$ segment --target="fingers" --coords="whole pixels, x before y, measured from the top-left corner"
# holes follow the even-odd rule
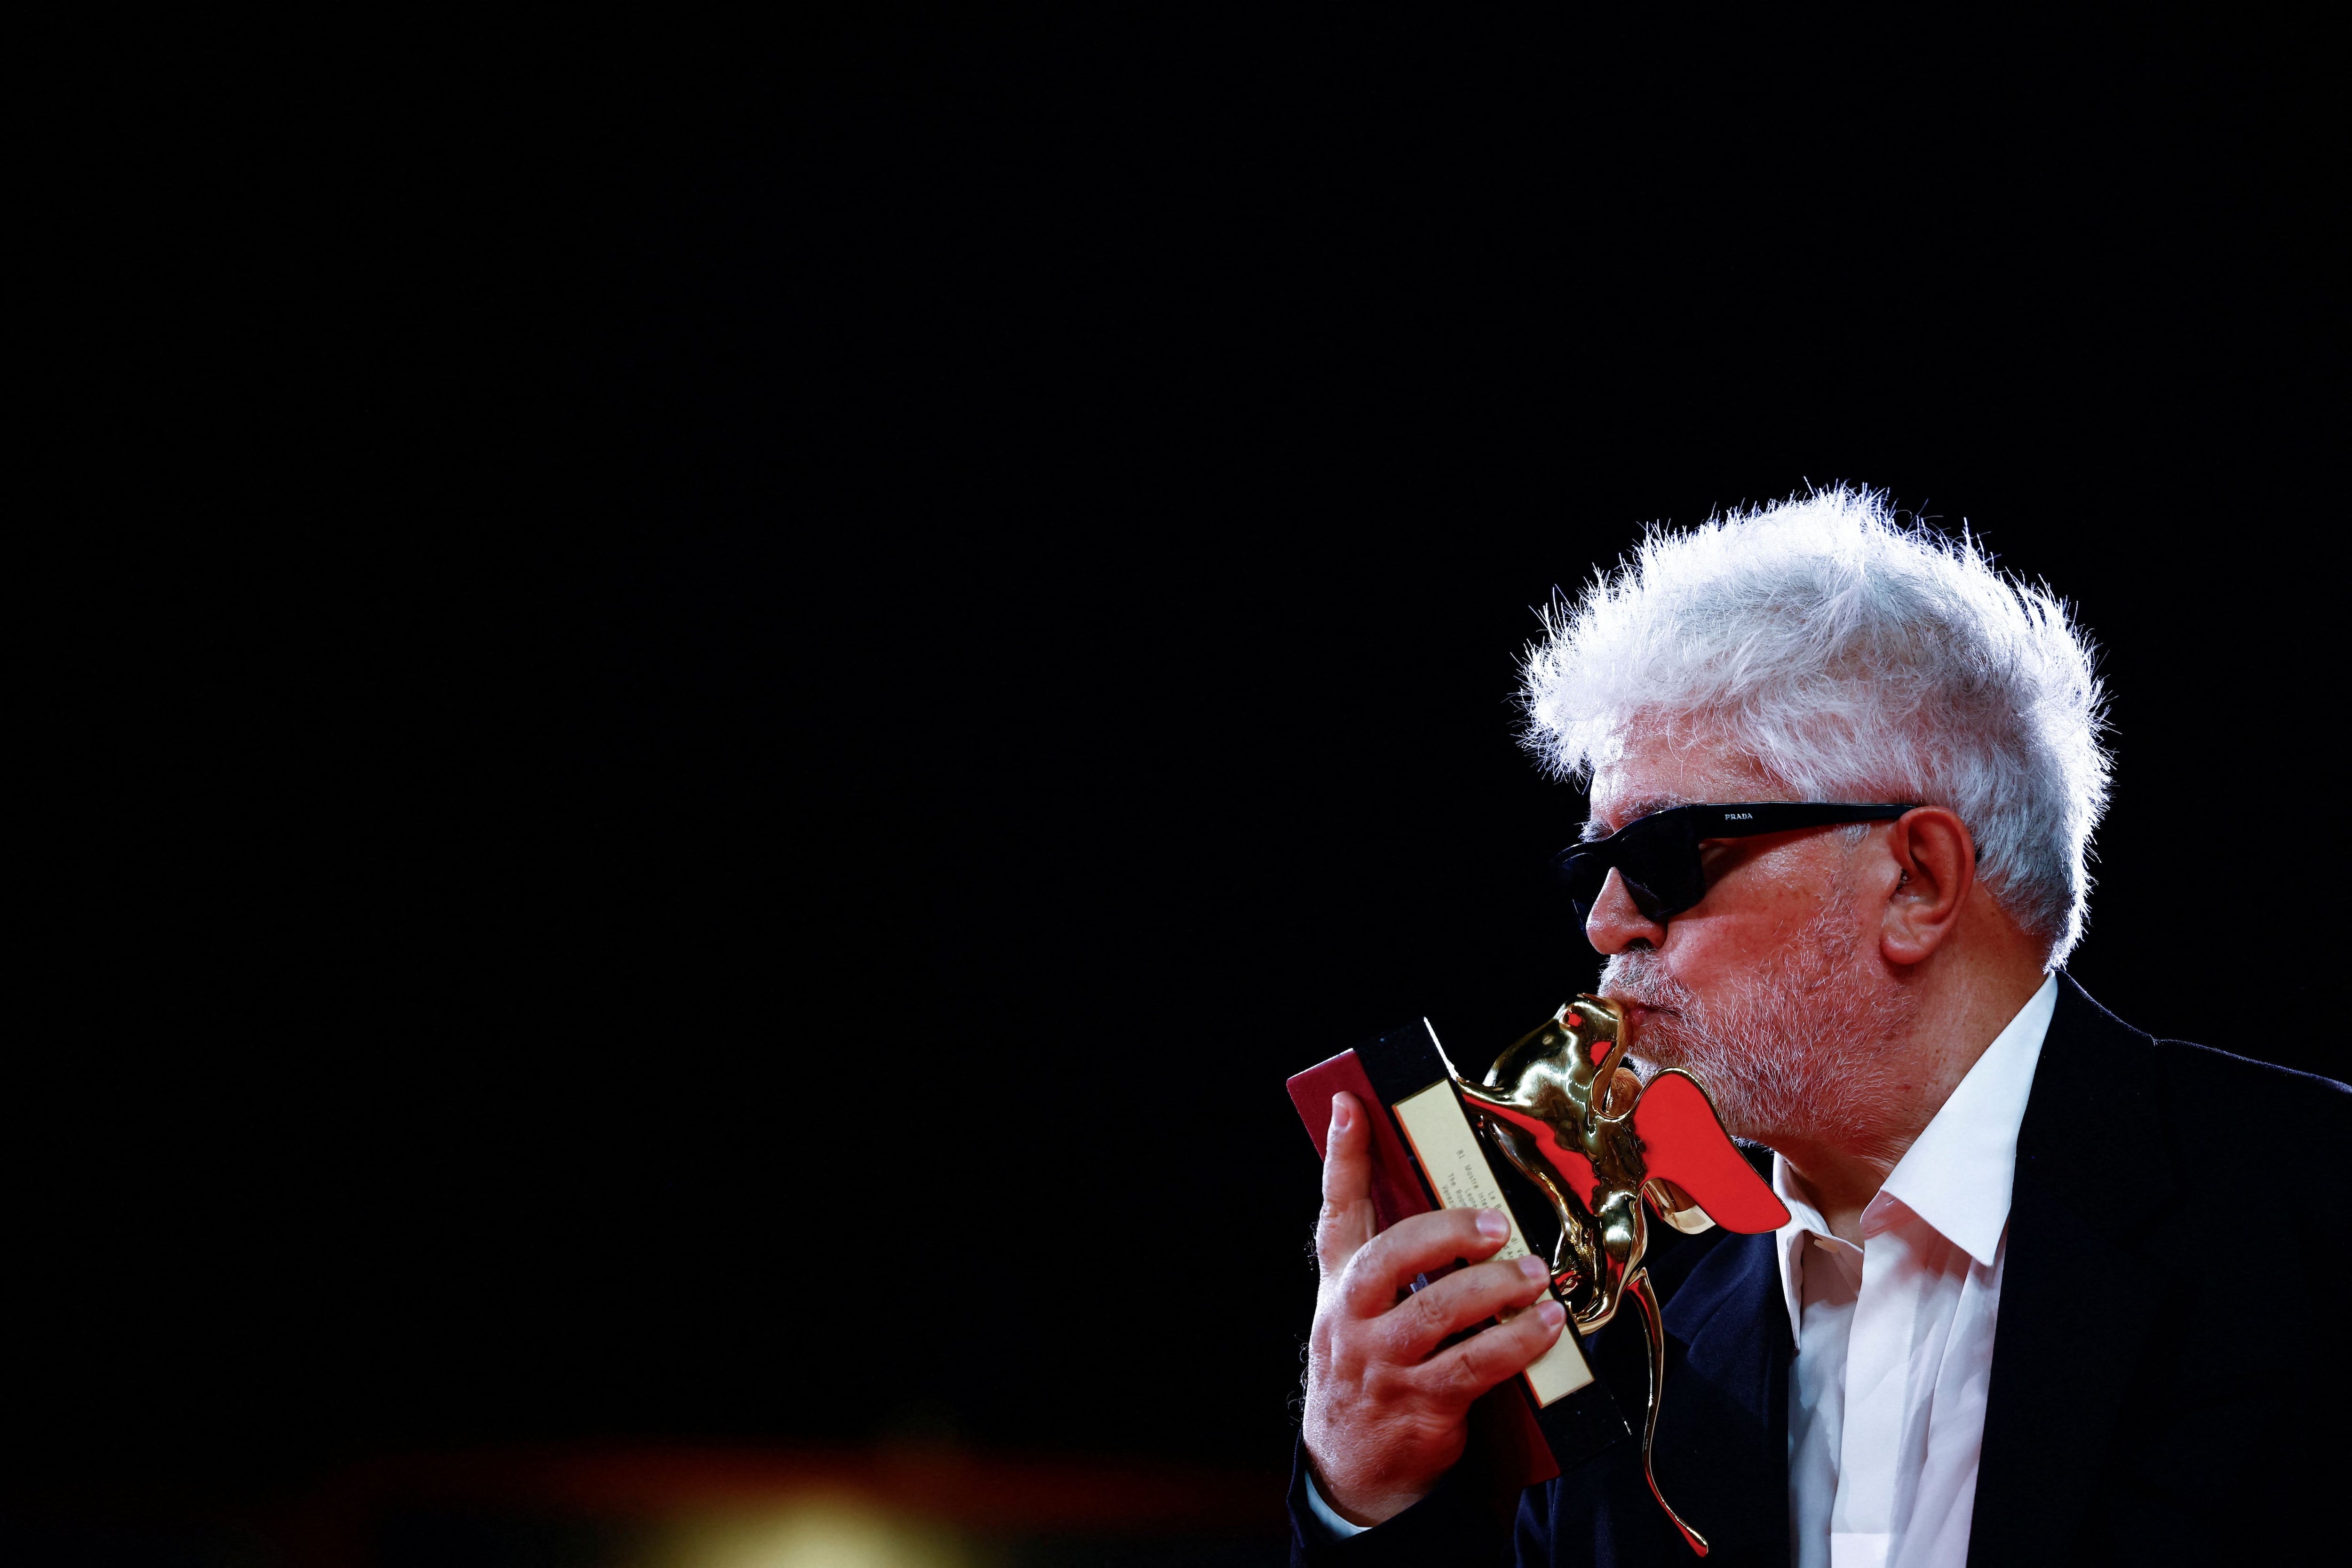
[[[1316,1237],[1318,1263],[1326,1279],[1337,1277],[1374,1234],[1375,1215],[1370,1194],[1371,1169],[1369,1130],[1361,1105],[1353,1095],[1343,1092],[1333,1095],[1323,1174],[1323,1204]]]
[[[1416,1372],[1429,1397],[1448,1408],[1463,1408],[1501,1382],[1522,1372],[1559,1341],[1567,1315],[1559,1302],[1547,1295],[1530,1310],[1518,1311],[1507,1321],[1478,1333],[1430,1359]]]
[[[1496,1210],[1448,1209],[1413,1215],[1375,1235],[1370,1126],[1364,1107],[1352,1094],[1334,1094],[1323,1170],[1323,1202],[1315,1241],[1324,1282],[1310,1344],[1309,1413],[1328,1426],[1392,1425],[1440,1434],[1438,1469],[1459,1454],[1461,1413],[1477,1395],[1524,1369],[1559,1340],[1566,1314],[1546,1291],[1548,1270],[1537,1258],[1492,1260],[1511,1234],[1508,1218]],[[1471,1264],[1398,1301],[1404,1283],[1459,1261]],[[1438,1348],[1460,1331],[1498,1317],[1504,1321],[1451,1347]]]
[[[1346,1267],[1340,1289],[1345,1308],[1354,1316],[1370,1319],[1393,1307],[1397,1291],[1418,1275],[1441,1268],[1458,1260],[1481,1261],[1492,1256],[1509,1237],[1509,1222],[1498,1211],[1487,1209],[1447,1209],[1410,1216],[1358,1247]]]
[[[1496,1260],[1456,1272],[1416,1292],[1385,1315],[1381,1321],[1390,1356],[1402,1363],[1416,1363],[1430,1356],[1445,1339],[1481,1321],[1529,1306],[1547,1294],[1548,1269],[1539,1258],[1525,1257],[1510,1261]]]

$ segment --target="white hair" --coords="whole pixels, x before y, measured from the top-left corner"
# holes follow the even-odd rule
[[[2000,574],[1966,532],[1956,540],[1898,520],[1884,493],[1841,485],[1678,531],[1654,524],[1615,573],[1599,573],[1577,601],[1557,596],[1523,665],[1524,740],[1558,776],[1580,779],[1612,760],[1633,721],[1701,720],[1801,799],[1930,804],[1952,809],[1970,829],[1987,890],[2025,931],[2049,942],[2048,966],[2060,965],[2082,935],[2089,888],[2089,841],[2108,797],[2105,700],[2088,643],[2048,589]]]

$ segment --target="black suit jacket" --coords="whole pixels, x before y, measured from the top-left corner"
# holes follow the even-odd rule
[[[1971,1568],[2047,1563],[2219,1563],[2352,1560],[2352,1407],[2347,1405],[2346,1216],[2352,1193],[2352,1089],[2129,1027],[2063,977],[2021,1126],[1969,1552]],[[1653,1256],[1669,1345],[1655,1464],[1662,1490],[1712,1544],[1708,1568],[1789,1562],[1787,1384],[1793,1351],[1770,1237],[1711,1232]],[[1368,1533],[1333,1543],[1306,1511],[1302,1449],[1291,1487],[1295,1563],[1691,1564],[1696,1562],[1650,1498],[1631,1438],[1515,1500],[1498,1495],[1474,1449],[1430,1498]],[[1596,1370],[1637,1419],[1647,1381],[1640,1328],[1625,1313],[1591,1342]],[[2228,1022],[2219,1017],[2167,1019],[2184,1027]]]

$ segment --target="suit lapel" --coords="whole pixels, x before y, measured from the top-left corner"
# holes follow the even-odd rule
[[[1663,1310],[1669,1343],[1669,1361],[1657,1448],[1658,1482],[1670,1502],[1711,1542],[1713,1559],[1729,1562],[1786,1562],[1789,1542],[1787,1480],[1787,1380],[1792,1353],[1773,1249],[1774,1236],[1725,1237],[1673,1294]],[[1696,1561],[1675,1542],[1676,1561]],[[1636,1423],[1641,1406],[1628,1406]]]
[[[2156,1058],[2148,1039],[2114,1018],[2063,975],[2057,1006],[2042,1051],[2021,1131],[1969,1552],[1970,1564],[2015,1565],[2072,1559],[2085,1528],[2083,1504],[2126,1394],[2130,1369],[2179,1282],[2166,1276],[2153,1242],[2178,1197],[2179,1172],[2166,1157]]]

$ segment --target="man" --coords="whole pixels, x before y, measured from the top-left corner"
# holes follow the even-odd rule
[[[2057,601],[1998,575],[1971,545],[1899,527],[1880,496],[1843,489],[1644,542],[1633,560],[1554,621],[1526,670],[1530,742],[1561,774],[1590,775],[1594,876],[1579,891],[1606,995],[1625,1005],[1638,1071],[1685,1066],[1705,1082],[1733,1134],[1770,1148],[1772,1181],[1793,1217],[1777,1235],[1651,1233],[1668,1345],[1657,1483],[1724,1563],[1792,1563],[1810,1568],[1962,1568],[1963,1563],[2284,1562],[2301,1542],[2352,1540],[2336,1510],[2346,1314],[2337,1250],[2311,1227],[2344,1205],[2352,1098],[2344,1086],[2138,1032],[2105,1013],[2062,972],[2084,925],[2089,841],[2107,793],[2102,694],[2087,651]],[[1317,1244],[1322,1271],[1292,1513],[1299,1562],[1687,1563],[1696,1561],[1649,1494],[1630,1439],[1499,1506],[1465,1416],[1472,1399],[1524,1368],[1563,1331],[1538,1265],[1497,1263],[1498,1216],[1455,1209],[1371,1232],[1365,1106],[1335,1097]],[[1817,802],[1880,807],[1874,818],[1675,847],[1671,833],[1624,829],[1690,804]],[[1627,1410],[1643,1400],[1639,1326],[1621,1315],[1588,1349]],[[2251,864],[2212,864],[2196,895],[2268,910]],[[2203,831],[2263,806],[2252,795],[2198,814]],[[2221,1023],[2174,1002],[2165,1034]],[[1407,1281],[1460,1258],[1474,1264],[1412,1294]],[[1502,1325],[1451,1343],[1456,1333],[1531,1302]]]

